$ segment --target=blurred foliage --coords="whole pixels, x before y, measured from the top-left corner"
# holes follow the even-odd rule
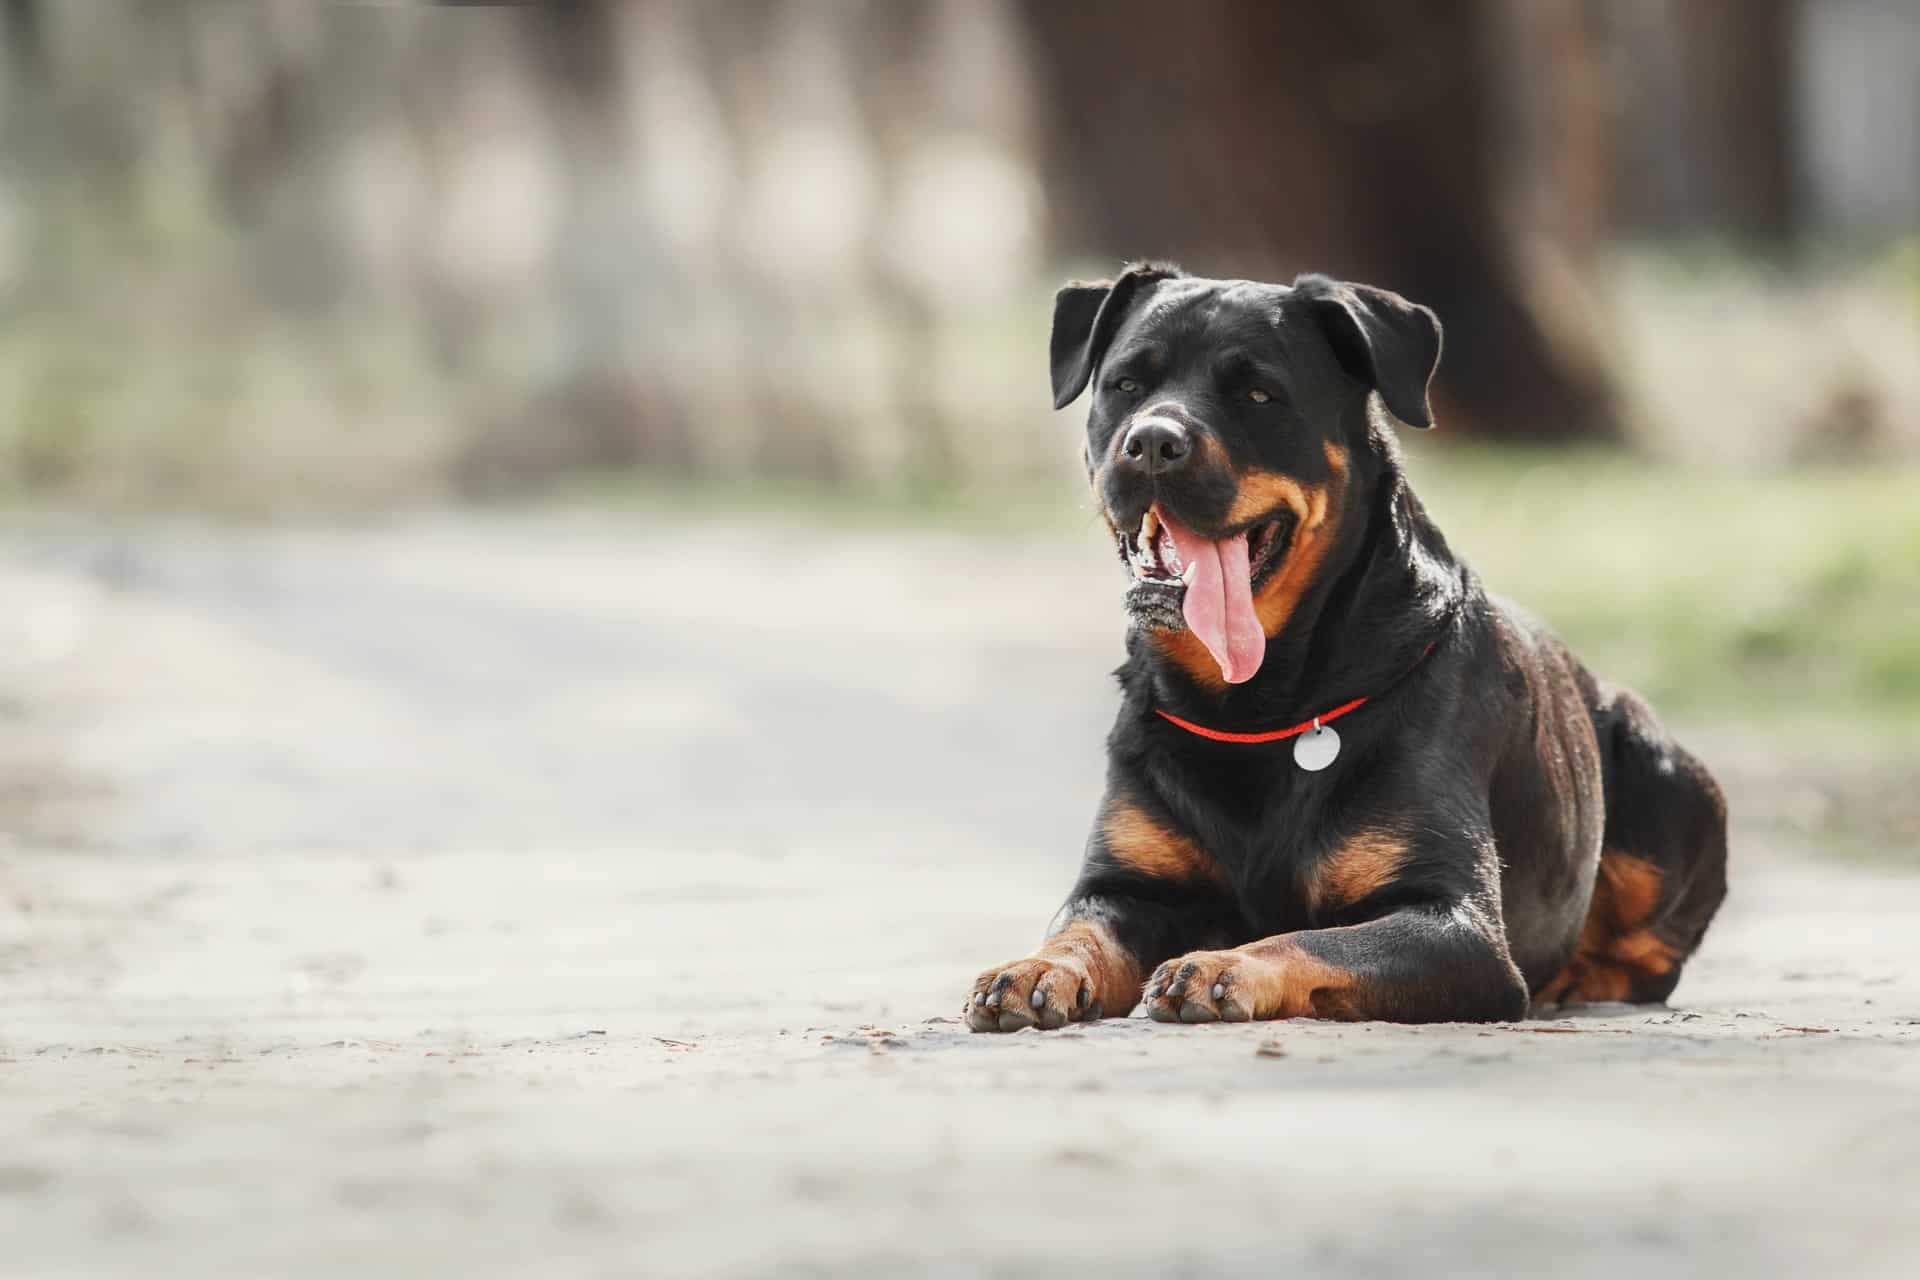
[[[1659,462],[1621,451],[1444,445],[1423,436],[1409,443],[1409,469],[1418,491],[1452,545],[1480,573],[1489,590],[1547,619],[1597,673],[1633,686],[1678,720],[1732,722],[1763,730],[1819,729],[1843,722],[1849,735],[1920,745],[1920,483],[1920,468],[1847,465],[1750,472]],[[1088,541],[1088,573],[1107,572],[1108,549],[1090,500],[1075,479],[1049,471],[1025,486],[949,486],[924,494],[877,495],[862,500],[780,480],[693,487],[640,477],[599,477],[567,491],[566,501],[618,506],[652,518],[810,524],[863,529],[941,528],[994,537],[1074,536]]]
[[[434,499],[535,493],[552,484],[626,493],[685,484],[742,484],[778,503],[789,492],[811,507],[826,492],[848,503],[856,519],[882,508],[965,507],[968,486],[1013,491],[1072,483],[1074,434],[1050,425],[1042,358],[1052,290],[1038,281],[993,314],[950,320],[915,385],[922,416],[895,422],[895,433],[918,444],[899,467],[809,466],[778,452],[745,466],[708,465],[695,455],[668,467],[608,446],[604,406],[572,396],[531,396],[522,357],[474,355],[456,373],[437,366],[415,330],[373,309],[302,321],[208,300],[195,324],[181,324],[131,286],[117,305],[0,328],[0,501],[73,501],[102,510],[195,509],[242,515],[374,509]],[[1740,473],[1812,464],[1915,457],[1920,441],[1920,237],[1874,252],[1822,249],[1793,264],[1717,239],[1615,250],[1604,273],[1605,312],[1639,451],[1689,467]],[[957,461],[975,445],[976,427],[994,440],[992,464]],[[1462,446],[1457,434],[1442,431],[1430,445],[1435,454]],[[970,413],[968,396],[989,389]],[[212,276],[196,288],[218,292]]]
[[[1920,449],[1920,236],[1873,249],[1836,242],[1814,242],[1790,257],[1766,254],[1727,238],[1696,238],[1618,248],[1610,254],[1605,274],[1616,360],[1635,424],[1635,442],[1654,453],[1722,467],[1776,467],[1786,463],[1915,455]]]
[[[1597,671],[1637,687],[1666,712],[1790,728],[1853,720],[1863,730],[1920,737],[1920,502],[1920,469],[1838,466],[1741,474],[1719,468],[1657,464],[1620,454],[1426,449],[1418,450],[1411,464],[1417,487],[1452,543],[1481,572],[1489,587],[1546,617]]]
[[[1005,2],[697,6],[662,2],[508,6],[262,5],[216,0],[128,8],[23,0],[0,9],[0,494],[106,507],[183,506],[234,512],[343,509],[536,489],[562,474],[641,462],[694,475],[788,473],[848,484],[905,484],[952,467],[940,448],[961,421],[1017,434],[1022,420],[992,377],[936,383],[925,374],[935,360],[992,368],[972,347],[1038,286],[1045,206],[1034,178],[1018,20]]]
[[[1061,197],[1092,158],[1054,135],[1112,112],[1104,63],[1069,111],[1031,66],[1036,12],[1003,0],[858,5],[594,4],[475,10],[205,3],[143,8],[26,3],[7,9],[0,161],[0,503],[72,503],[96,510],[346,511],[575,485],[651,505],[692,501],[860,520],[1093,527],[1073,474],[1077,432],[1049,419],[1042,360],[1053,283],[1115,264],[1062,260],[1096,243],[1101,211]],[[1760,27],[1791,56],[1740,94],[1699,70],[1722,65],[1752,6],[1639,5],[1638,12],[1520,0],[1478,13],[1505,76],[1519,75],[1508,132],[1524,136],[1495,202],[1528,252],[1541,313],[1592,328],[1643,455],[1460,451],[1461,430],[1421,442],[1416,464],[1443,524],[1494,585],[1548,614],[1593,661],[1675,708],[1729,708],[1756,719],[1839,706],[1884,721],[1920,714],[1920,544],[1911,472],[1861,466],[1920,453],[1920,236],[1908,229],[1913,167],[1880,148],[1915,99],[1877,33],[1889,3],[1846,0]],[[1219,65],[1241,67],[1262,128],[1324,136],[1323,94],[1273,99],[1241,26],[1203,23]],[[1331,253],[1351,221],[1295,161],[1278,193],[1342,235],[1280,237],[1274,258]],[[1211,214],[1179,183],[1144,254],[1236,241],[1203,235]],[[1367,25],[1261,11],[1261,22],[1346,40]],[[1415,99],[1346,122],[1356,128],[1431,126]],[[1810,165],[1807,209],[1780,204],[1789,151]],[[1486,273],[1463,268],[1462,304],[1443,317],[1464,334]],[[1616,94],[1586,93],[1553,67],[1583,67]],[[1159,142],[1177,160],[1200,128],[1189,118]],[[1128,147],[1113,175],[1124,187],[1153,157]],[[1113,15],[1047,13],[1051,22],[1112,24]],[[1229,93],[1209,97],[1217,112],[1255,118]],[[1219,69],[1202,57],[1183,72],[1204,87]],[[1194,261],[1194,269],[1233,274],[1244,261]]]
[[[526,493],[567,477],[646,466],[663,481],[816,484],[867,501],[926,502],[947,481],[1021,486],[1047,415],[1041,360],[1052,288],[1065,276],[1108,274],[1124,256],[1173,256],[1210,275],[1321,269],[1366,275],[1442,306],[1452,375],[1513,398],[1511,430],[1527,439],[1576,434],[1577,384],[1604,383],[1608,431],[1623,404],[1637,445],[1672,456],[1746,465],[1912,453],[1920,439],[1920,169],[1900,147],[1917,101],[1891,32],[1920,32],[1898,0],[1588,3],[1510,0],[1407,14],[1390,0],[1348,5],[1030,5],[1011,0],[854,0],[694,6],[662,0],[511,6],[314,5],[203,0],[144,7],[20,0],[0,7],[0,499],[271,514]],[[1472,435],[1473,405],[1454,404],[1450,442]],[[1418,189],[1418,216],[1376,192]],[[1546,351],[1579,368],[1542,383]],[[1048,456],[1047,476],[1071,474],[1070,447]],[[1151,74],[1172,99],[1129,89]]]

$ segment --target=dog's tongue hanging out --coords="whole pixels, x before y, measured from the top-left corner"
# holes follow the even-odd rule
[[[1265,655],[1266,637],[1254,607],[1247,536],[1245,532],[1217,541],[1206,540],[1160,509],[1158,515],[1183,564],[1190,569],[1182,607],[1186,623],[1215,659],[1227,683],[1244,683],[1256,673]]]

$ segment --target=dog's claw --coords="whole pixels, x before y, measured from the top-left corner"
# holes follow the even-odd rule
[[[1043,956],[1035,956],[984,972],[974,982],[969,1003],[963,1006],[971,1030],[979,1032],[1013,1032],[1034,1027],[1049,1031],[1081,1020],[1102,1017],[1096,991],[1084,967],[1076,961]]]

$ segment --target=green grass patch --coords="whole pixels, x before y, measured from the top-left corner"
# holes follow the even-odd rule
[[[1432,446],[1414,453],[1410,466],[1417,488],[1456,550],[1474,564],[1493,591],[1521,602],[1550,621],[1596,670],[1633,685],[1671,713],[1784,727],[1852,719],[1864,732],[1920,735],[1920,468],[1858,466],[1747,474],[1666,464],[1610,453],[1553,453]]]

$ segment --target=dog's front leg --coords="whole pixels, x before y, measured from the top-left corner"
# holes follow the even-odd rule
[[[1128,902],[1092,900],[1069,903],[1067,917],[1029,957],[984,971],[973,983],[965,1010],[970,1027],[976,1031],[1015,1031],[1032,1025],[1051,1030],[1070,1022],[1127,1014],[1139,1000],[1140,981],[1145,970],[1141,958],[1120,941],[1110,921],[1130,909]]]
[[[1191,952],[1161,964],[1146,982],[1146,1010],[1155,1020],[1191,1022],[1264,1020],[1299,1017],[1410,1022],[1522,1019],[1528,1003],[1524,981],[1508,954],[1498,923],[1469,902],[1409,906],[1358,925],[1284,933],[1228,950]]]
[[[1209,854],[1124,783],[1112,781],[1092,831],[1078,881],[1043,944],[1028,957],[983,971],[970,987],[964,1014],[974,1031],[1016,1031],[1032,1025],[1047,1029],[1094,1018],[1126,1016],[1140,1001],[1142,978],[1164,959],[1196,947],[1223,946],[1247,936],[1225,874]]]
[[[1033,1026],[1051,1030],[1071,1022],[1127,1015],[1141,1000],[1142,978],[1159,961],[1190,947],[1230,936],[1216,904],[1175,896],[1173,901],[1158,901],[1133,894],[1078,890],[1063,909],[1047,939],[1030,956],[983,971],[970,988],[964,1013],[974,1031],[1014,1031]]]

